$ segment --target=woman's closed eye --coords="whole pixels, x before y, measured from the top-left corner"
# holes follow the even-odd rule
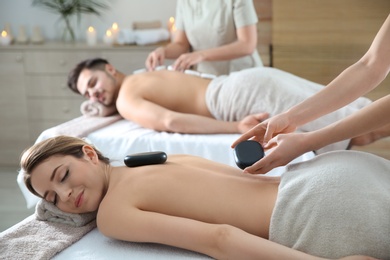
[[[65,174],[64,175],[61,179],[60,182],[62,183],[63,182],[68,178],[69,174],[69,170],[66,170]]]
[[[63,177],[61,178],[60,183],[63,183],[69,176],[69,170],[66,170],[66,171]],[[57,205],[58,199],[58,197],[56,193],[54,196],[53,204],[56,205]]]

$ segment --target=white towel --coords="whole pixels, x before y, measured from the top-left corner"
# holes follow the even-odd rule
[[[49,129],[45,130],[45,132],[47,131],[49,136],[67,135],[77,137],[86,137],[90,133],[94,131],[109,125],[123,118],[119,114],[115,114],[115,115],[103,117],[91,116],[82,116],[78,117]]]
[[[136,30],[134,31],[135,37],[135,41],[137,45],[144,45],[156,43],[167,40],[170,38],[170,34],[168,30],[163,28],[158,28],[160,29],[154,29]]]
[[[35,213],[38,220],[47,221],[64,224],[72,226],[79,227],[83,226],[90,222],[96,218],[96,212],[91,213],[79,214],[68,213],[64,212],[59,209],[53,204],[41,199],[37,204]]]
[[[32,215],[10,228],[0,234],[0,259],[26,259],[33,260],[50,259],[55,255],[71,245],[83,237],[87,233],[96,227],[96,223],[93,219],[90,214],[84,215],[84,214],[73,220],[73,222],[80,226],[66,224],[58,222],[42,221],[37,219],[38,212],[36,215]],[[59,219],[64,217],[69,218],[68,213],[59,213],[57,209],[56,212],[52,212],[52,215],[57,215]],[[37,208],[45,204],[38,205]],[[48,207],[44,206],[46,211]],[[66,223],[70,223],[67,219]]]
[[[272,215],[269,236],[270,240],[294,249],[327,258],[336,259],[349,255],[366,255],[382,259],[390,259],[390,209],[389,205],[390,197],[390,161],[372,154],[355,151],[334,151],[317,156],[310,161],[289,165],[282,177],[275,208]]]
[[[115,105],[111,106],[106,106],[96,101],[87,100],[82,103],[80,107],[80,111],[83,115],[90,116],[95,116],[104,117],[112,115],[116,113],[117,113],[116,107]]]
[[[135,43],[135,34],[133,30],[132,29],[128,29],[125,28],[121,29],[120,29],[117,36],[117,43],[121,45],[127,44],[131,44]]]

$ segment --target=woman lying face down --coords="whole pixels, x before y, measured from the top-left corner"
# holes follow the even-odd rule
[[[283,205],[285,198],[283,194],[294,181],[294,177],[288,177],[288,182],[284,181],[284,177],[255,176],[242,174],[241,170],[198,157],[187,155],[169,155],[166,163],[132,168],[110,166],[109,161],[94,147],[80,139],[66,136],[59,136],[44,141],[33,146],[23,153],[20,166],[25,173],[25,182],[30,191],[52,203],[65,212],[82,213],[97,211],[97,224],[100,231],[106,236],[125,241],[160,243],[203,253],[217,259],[320,259],[324,257],[342,258],[351,255],[368,255],[381,257],[390,252],[385,248],[380,251],[376,248],[387,241],[368,241],[363,245],[353,244],[344,248],[332,248],[332,244],[324,249],[318,249],[314,246],[291,245],[283,241],[269,241],[274,237],[278,239],[282,231],[272,225],[285,214],[279,204]],[[337,236],[328,238],[316,233],[318,244],[322,245],[326,240],[337,241]],[[371,160],[377,160],[390,170],[390,163],[370,155]],[[360,256],[354,256],[347,259],[368,259]],[[359,234],[350,232],[348,239]],[[310,167],[320,163],[313,160]],[[384,213],[389,218],[388,210],[383,208]],[[348,218],[343,211],[339,213],[344,218]],[[313,179],[317,178],[316,173],[310,173]],[[366,218],[366,226],[372,224]],[[302,242],[299,236],[293,240]],[[339,196],[348,196],[342,191]],[[368,227],[373,233],[378,231]],[[290,197],[291,204],[295,197]],[[361,189],[360,193],[368,193]],[[344,161],[345,166],[351,165]],[[358,238],[355,243],[361,243]],[[331,221],[336,221],[332,216]],[[344,245],[344,240],[339,241]]]

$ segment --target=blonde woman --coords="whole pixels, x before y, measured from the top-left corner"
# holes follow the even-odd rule
[[[390,163],[382,158],[359,152],[346,151],[330,153],[318,156],[310,162],[294,165],[281,177],[243,175],[238,169],[201,158],[187,155],[168,155],[167,163],[135,167],[112,167],[101,153],[83,140],[71,137],[58,136],[36,144],[23,153],[20,166],[24,172],[26,184],[30,191],[55,205],[64,212],[79,213],[97,211],[97,225],[102,234],[112,238],[126,241],[159,243],[199,252],[217,259],[320,259],[328,258],[371,259],[367,257],[349,255],[369,255],[380,258],[389,256],[390,231],[388,203],[390,199]],[[343,160],[347,167],[332,167],[326,172],[323,167],[335,162],[334,156]],[[372,170],[375,165],[374,171],[367,174],[368,169]],[[366,185],[376,185],[369,189]]]

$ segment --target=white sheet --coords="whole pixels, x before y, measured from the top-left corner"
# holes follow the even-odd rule
[[[95,228],[80,240],[51,259],[62,260],[74,259],[83,260],[91,259],[96,260],[119,259],[165,259],[169,260],[178,259],[211,259],[210,257],[195,252],[158,244],[144,243],[135,243],[111,239],[102,235],[97,228]]]

